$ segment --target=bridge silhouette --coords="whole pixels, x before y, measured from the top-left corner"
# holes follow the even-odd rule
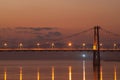
[[[96,27],[92,28],[82,31],[78,33],[73,34],[69,36],[64,37],[56,39],[52,39],[50,45],[50,47],[48,48],[43,48],[39,45],[41,44],[39,43],[36,44],[37,47],[30,48],[24,47],[24,44],[23,43],[19,43],[17,49],[15,46],[14,48],[8,47],[8,43],[4,43],[3,45],[4,46],[0,48],[0,52],[5,52],[9,51],[7,52],[17,51],[15,52],[22,51],[88,51],[93,52],[93,66],[94,80],[100,80],[100,74],[101,76],[100,71],[100,52],[106,52],[110,51],[115,52],[120,52],[119,44],[118,43],[119,40],[120,35],[118,34],[116,34],[112,32],[102,28],[98,26],[94,26]],[[72,38],[80,35],[83,33],[86,33],[90,31],[94,32],[93,33],[93,43],[87,47],[86,44],[87,43],[82,43],[82,47],[78,47],[74,46],[73,45],[72,41],[70,41],[67,43],[67,47],[57,47],[56,43],[62,41],[69,39],[74,39]],[[110,44],[111,40],[113,43],[113,47],[103,47],[103,43],[102,45],[101,41],[104,42],[102,41],[106,40],[106,42]],[[104,34],[102,33],[111,34],[105,38],[105,35],[104,38],[106,39],[102,40],[101,38],[101,34]],[[88,42],[90,38],[90,37],[91,36],[86,37],[88,38]],[[100,34],[100,30],[104,32],[101,33]],[[112,37],[112,39],[108,38],[111,37]],[[118,40],[117,40],[115,39],[119,39]],[[116,36],[117,38],[115,38]],[[113,40],[114,38],[115,40]],[[116,40],[117,42],[115,42]]]
[[[34,44],[30,45],[35,47],[24,46],[27,45],[27,44],[21,42],[14,44],[10,44],[10,42],[3,41],[1,46],[0,48],[0,52],[7,51],[94,51],[93,45],[94,43],[94,28],[89,28],[91,29],[84,30],[80,32],[67,36],[55,39],[51,39],[47,41],[49,42],[38,42]],[[100,27],[100,32],[99,30],[100,37],[99,42],[100,52],[109,51],[118,52],[120,51],[120,47],[118,46],[120,46],[119,42],[120,38],[120,35],[105,29]],[[82,36],[83,37],[79,37],[82,39],[85,37],[85,40],[79,40],[78,36]],[[83,34],[88,33],[87,35],[87,39],[86,40],[86,35],[84,36],[81,35],[85,35]],[[11,46],[13,45],[18,45],[15,47],[16,46],[12,47]],[[76,41],[81,41],[80,44]],[[78,39],[78,40],[74,39],[77,37]],[[91,43],[86,42],[88,41],[90,42],[91,40]],[[93,39],[91,37],[92,35]],[[73,43],[77,42],[76,43],[76,44]],[[102,35],[107,35],[105,36]],[[103,34],[104,33],[106,34]],[[65,42],[66,41],[68,42]],[[46,47],[43,47],[44,46]]]

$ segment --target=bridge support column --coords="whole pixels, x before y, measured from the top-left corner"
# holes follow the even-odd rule
[[[95,26],[94,29],[94,37],[93,50],[94,50],[93,53],[93,68],[94,76],[94,80],[100,80],[100,52],[99,48],[100,50],[99,43],[99,31],[100,27],[99,26]]]

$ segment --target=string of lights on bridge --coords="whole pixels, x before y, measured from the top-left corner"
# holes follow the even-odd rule
[[[71,42],[70,42],[66,43],[66,44],[68,48],[72,47],[71,48],[73,47],[73,43]],[[2,46],[4,46],[1,48],[9,48],[9,46],[7,42],[6,42],[5,43],[4,42]],[[19,44],[18,42],[18,47],[16,48],[24,48],[24,45],[21,41]],[[48,44],[51,45],[48,47],[53,48],[57,48],[55,43],[51,42],[53,43]],[[80,46],[83,48],[88,48],[86,43],[82,43]],[[113,48],[119,48],[117,43],[113,43]],[[40,43],[36,43],[35,46],[36,44],[36,48],[38,48],[42,47]],[[101,43],[99,44],[100,48],[101,48],[105,47],[103,45],[105,44]]]

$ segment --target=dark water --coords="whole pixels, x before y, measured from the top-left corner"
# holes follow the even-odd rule
[[[6,69],[6,80],[38,80],[37,77],[38,70],[39,68],[40,78],[39,80],[52,80],[52,67],[54,67],[54,76],[55,76],[54,80],[79,80],[83,80],[83,61],[82,54],[86,54],[85,63],[85,79],[88,80],[93,80],[93,76],[92,55],[93,57],[92,53],[88,52],[51,52],[0,52],[0,80],[5,80],[4,78],[5,74],[4,74]],[[115,80],[114,78],[114,66],[116,66],[116,74],[117,78],[116,80],[120,80],[120,54],[118,53],[114,53],[110,52],[112,53],[101,53],[101,64],[102,68],[103,80]],[[71,79],[69,77],[69,67],[71,67]],[[20,68],[22,68],[22,79],[20,79]]]
[[[51,75],[52,77],[52,67],[54,67],[55,75],[54,73],[55,77],[55,80],[69,80],[69,69],[68,69],[70,65],[72,68],[72,76],[71,80],[83,80],[83,61],[81,60],[1,60],[0,63],[0,80],[4,80],[4,73],[6,68],[7,80],[20,80],[20,67],[22,67],[22,80],[37,80],[37,72],[39,67],[40,76],[40,80],[52,80]],[[117,70],[117,80],[120,80],[120,63],[118,62],[110,62],[102,61],[101,63],[103,70],[103,80],[114,80],[114,67],[116,64]],[[86,72],[85,76],[86,74],[86,80],[93,80],[93,72],[92,61],[87,60],[85,63]]]

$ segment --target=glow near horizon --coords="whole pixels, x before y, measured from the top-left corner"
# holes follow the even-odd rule
[[[113,27],[113,25],[116,31],[118,29],[120,25],[119,23],[120,19],[119,15],[120,13],[120,8],[119,10],[120,4],[119,6],[120,2],[119,0],[111,0],[107,1],[103,0],[98,1],[94,0],[55,0],[19,0],[21,1],[15,0],[1,0],[0,3],[0,11],[1,9],[0,18],[0,23],[1,27],[10,26],[10,27],[21,26],[43,26],[53,26],[70,30],[74,30],[74,31],[82,28],[94,26],[94,25],[99,24],[106,27]]]

